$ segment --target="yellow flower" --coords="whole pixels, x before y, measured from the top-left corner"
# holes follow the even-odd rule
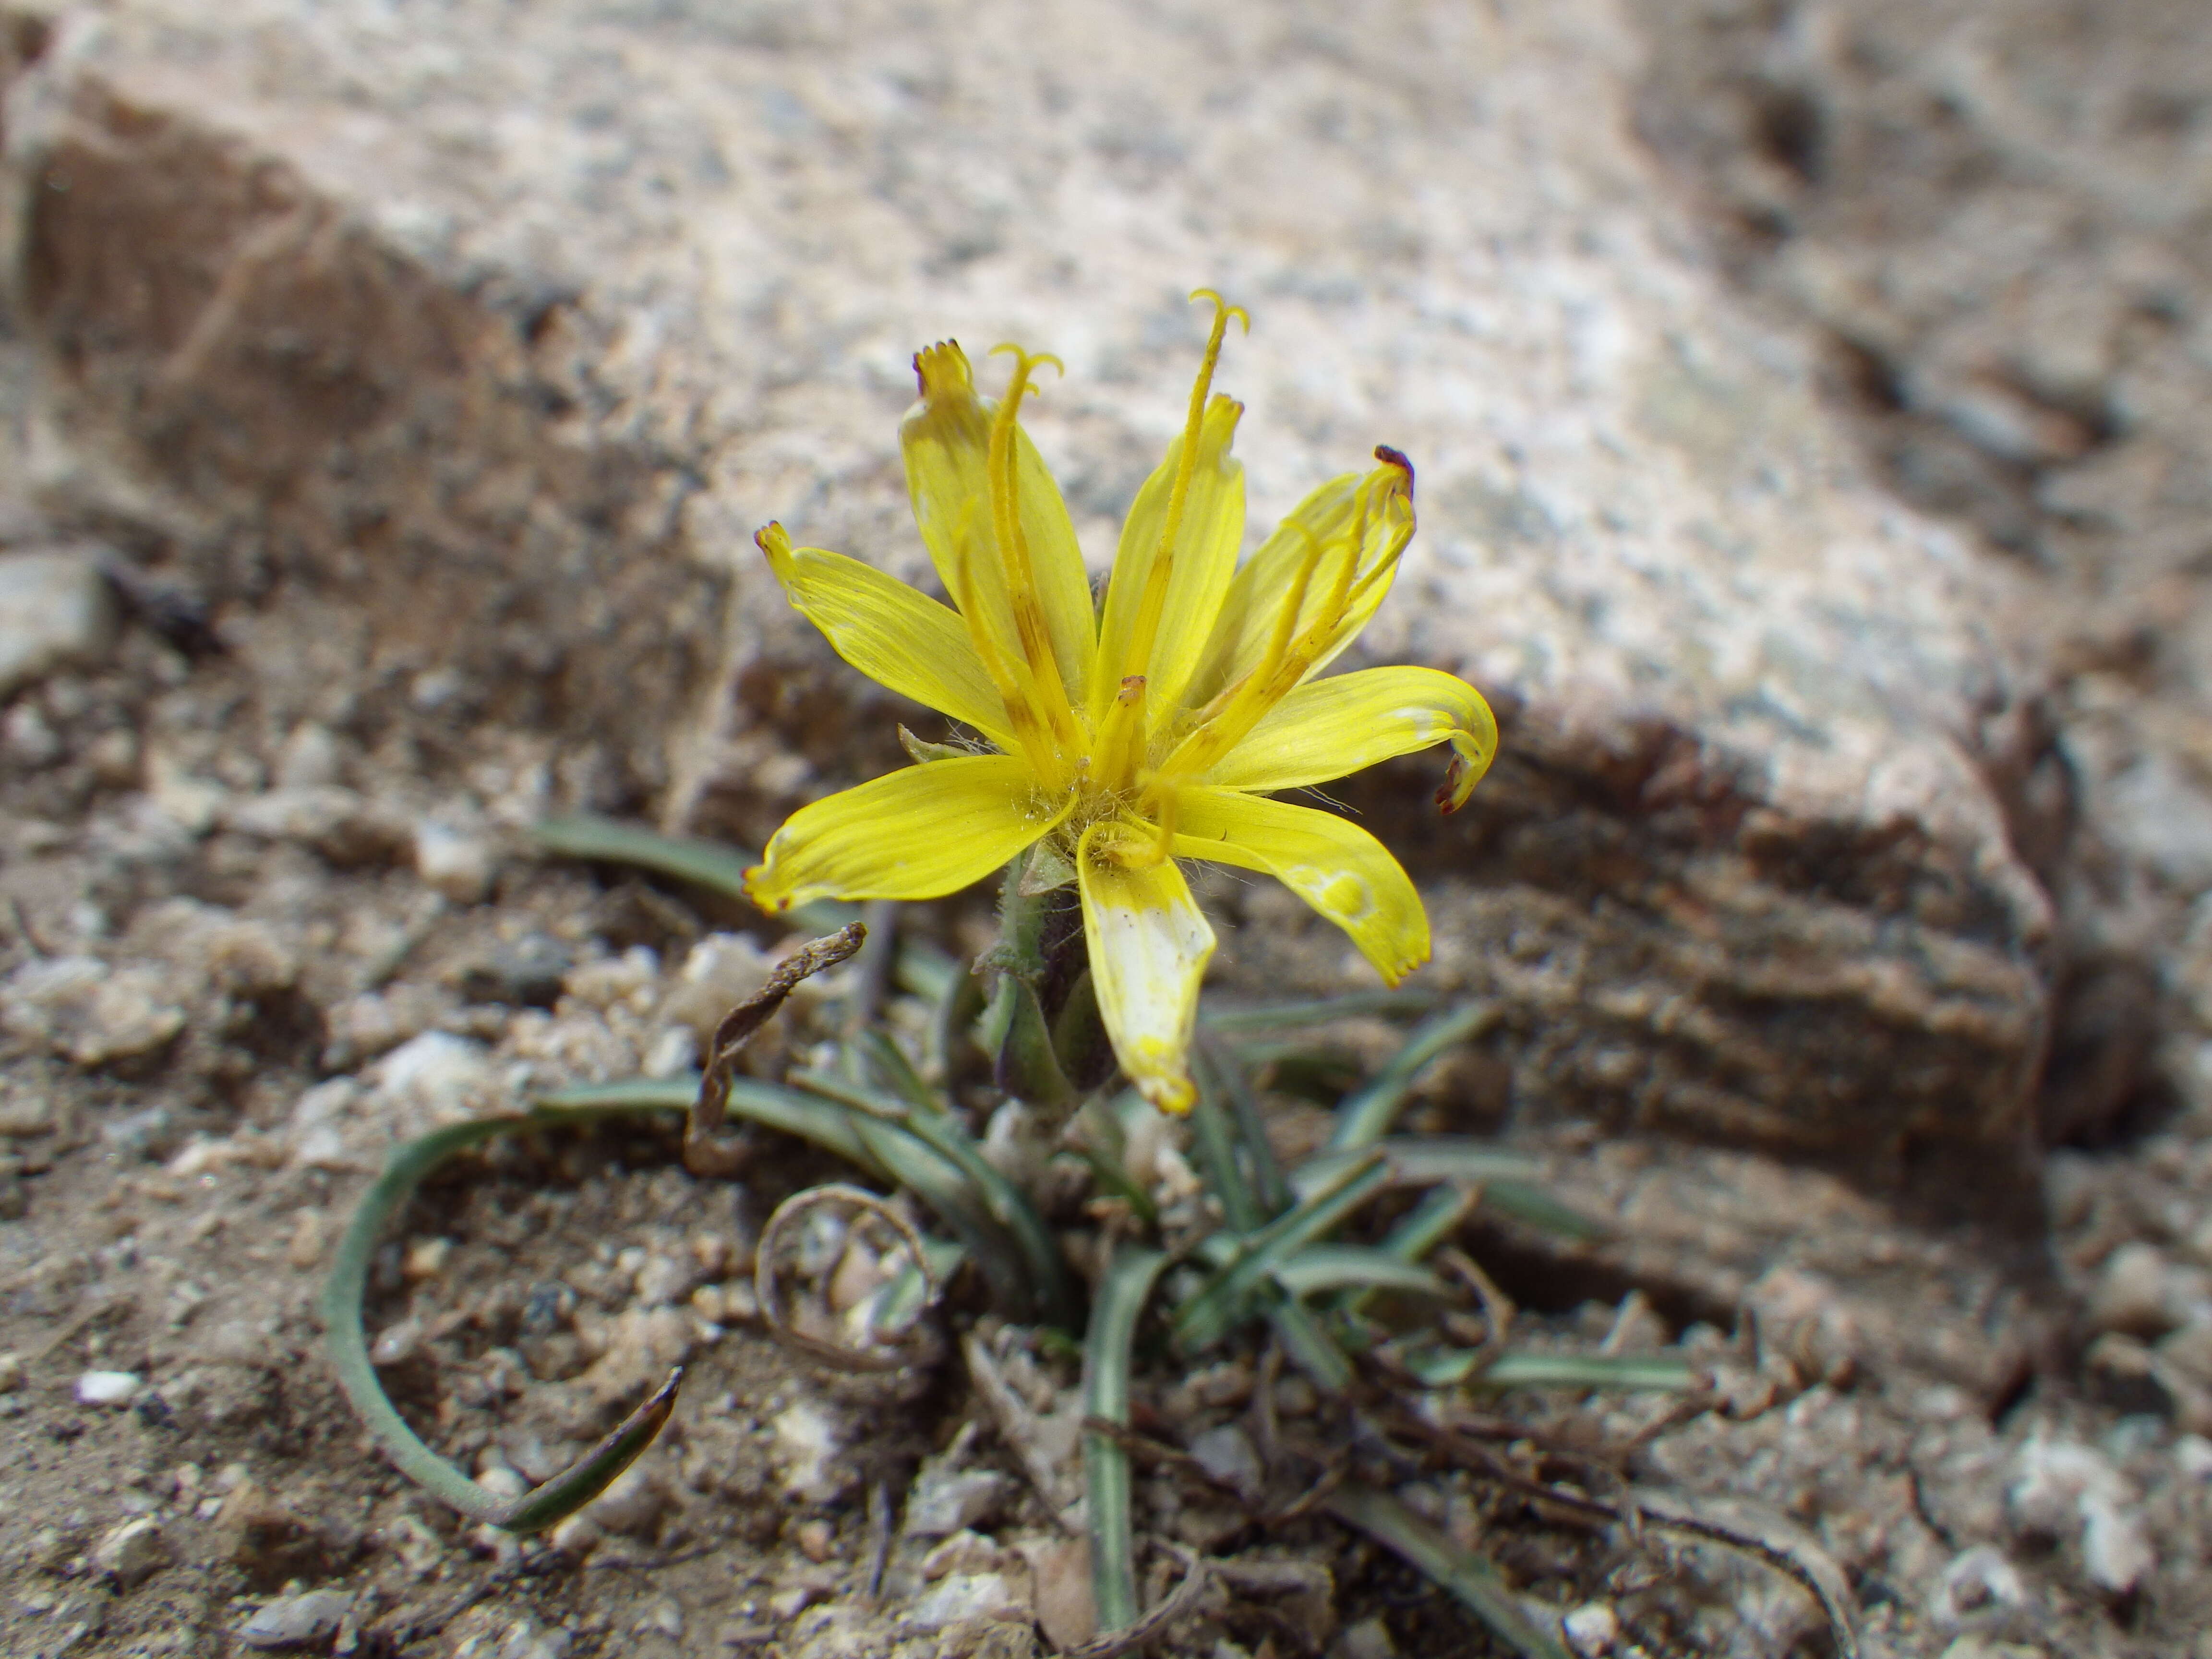
[[[1267,799],[1444,741],[1455,751],[1437,801],[1447,813],[1463,803],[1494,755],[1497,727],[1483,697],[1457,678],[1425,667],[1379,667],[1316,679],[1374,615],[1414,529],[1412,466],[1395,451],[1378,447],[1374,471],[1340,477],[1315,489],[1239,568],[1245,504],[1241,465],[1228,454],[1242,404],[1208,392],[1230,319],[1244,314],[1204,289],[1217,310],[1183,433],[1135,496],[1102,605],[1096,605],[1062,496],[1017,418],[1039,357],[1010,346],[1014,370],[1002,401],[978,398],[966,356],[950,342],[916,355],[921,400],[902,422],[901,440],[915,515],[951,607],[846,556],[793,546],[775,523],[756,538],[791,599],[854,668],[978,732],[995,752],[955,755],[908,741],[921,763],[805,806],[782,825],[747,878],[754,900],[772,911],[817,898],[931,899],[976,882],[1042,839],[1075,872],[1100,1012],[1122,1070],[1155,1105],[1182,1111],[1194,1098],[1187,1058],[1202,974],[1216,942],[1176,860],[1208,860],[1273,874],[1346,933],[1391,985],[1430,957],[1428,921],[1410,878],[1376,839],[1340,816]]]

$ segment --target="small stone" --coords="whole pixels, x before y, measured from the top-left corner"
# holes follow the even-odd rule
[[[794,1531],[794,1540],[802,1553],[811,1561],[818,1565],[828,1561],[835,1552],[835,1528],[825,1520],[816,1518],[803,1522]]]
[[[27,700],[9,709],[0,722],[0,748],[4,748],[7,757],[26,771],[51,765],[63,757],[66,746],[36,704]]]
[[[398,1366],[414,1358],[421,1349],[422,1332],[420,1322],[411,1317],[399,1321],[379,1332],[370,1344],[369,1355],[372,1364],[380,1368]]]
[[[648,1078],[672,1078],[687,1075],[697,1067],[699,1057],[699,1040],[688,1028],[672,1025],[661,1030],[648,1043],[642,1063],[642,1073]]]
[[[770,1613],[777,1620],[787,1623],[815,1604],[829,1598],[830,1593],[826,1587],[806,1582],[781,1588],[769,1597],[768,1605]]]
[[[602,1494],[580,1511],[604,1530],[642,1538],[650,1538],[674,1500],[666,1481],[653,1469],[643,1464],[634,1464],[616,1479]]]
[[[2020,1572],[2001,1550],[1984,1544],[1963,1551],[1946,1567],[1936,1591],[1931,1611],[1939,1628],[1955,1631],[2001,1616],[2026,1604],[2027,1589]]]
[[[993,1469],[954,1469],[933,1462],[925,1466],[917,1476],[907,1504],[905,1530],[916,1538],[941,1537],[986,1523],[994,1517],[1007,1497],[1012,1485],[1006,1475]]]
[[[732,1249],[728,1238],[718,1233],[699,1233],[690,1239],[689,1247],[702,1274],[708,1279],[719,1279],[731,1270],[733,1259]]]
[[[279,787],[295,789],[336,786],[343,781],[343,755],[337,738],[327,726],[310,721],[295,727],[284,744],[276,759],[274,778]]]
[[[101,1140],[120,1159],[137,1159],[158,1157],[174,1145],[172,1115],[167,1108],[157,1106],[131,1113],[102,1127]]]
[[[638,1271],[635,1281],[635,1297],[640,1304],[648,1308],[670,1305],[687,1298],[698,1282],[698,1273],[690,1262],[657,1254],[650,1255]]]
[[[1202,1431],[1189,1444],[1189,1452],[1210,1480],[1227,1487],[1249,1503],[1257,1502],[1266,1480],[1258,1455],[1242,1429],[1231,1423]]]
[[[2142,1515],[2133,1509],[2093,1498],[2084,1501],[2081,1547],[2084,1569],[2094,1583],[2115,1595],[2130,1593],[2156,1566],[2158,1557]]]
[[[0,1395],[13,1394],[22,1386],[25,1377],[24,1365],[19,1355],[12,1351],[0,1353]]]
[[[582,1559],[603,1541],[606,1532],[586,1513],[580,1512],[567,1518],[556,1525],[548,1536],[548,1542],[553,1549],[573,1560]]]
[[[2179,1370],[2187,1379],[2202,1386],[2212,1389],[2212,1322],[2191,1323],[2169,1334],[2157,1344],[2156,1352],[2161,1360]]]
[[[94,662],[104,656],[116,636],[117,612],[112,592],[100,571],[96,550],[87,548],[13,551],[0,555],[0,697],[74,662]]]
[[[234,831],[267,840],[295,842],[307,846],[333,865],[347,867],[388,864],[410,847],[411,836],[408,826],[378,803],[349,788],[324,786],[274,789],[259,795],[234,798],[225,804],[222,822]]]
[[[94,1567],[126,1589],[134,1587],[167,1565],[173,1557],[157,1522],[151,1518],[142,1516],[118,1526],[103,1537],[90,1553]]]
[[[1024,1548],[1031,1564],[1036,1622],[1056,1648],[1065,1650],[1089,1642],[1098,1632],[1088,1541],[1081,1538],[1039,1540]]]
[[[923,1558],[920,1566],[924,1578],[932,1581],[953,1574],[973,1574],[996,1568],[1001,1553],[994,1540],[972,1531],[963,1530],[950,1536],[933,1547]]]
[[[111,787],[122,788],[136,786],[140,779],[140,747],[137,734],[126,729],[116,728],[100,733],[85,749],[85,760],[100,782]]]
[[[661,1019],[690,1029],[701,1042],[707,1040],[728,1011],[762,988],[775,967],[775,958],[747,935],[715,933],[698,941],[690,951],[675,983],[660,1006]]]
[[[0,1084],[0,1135],[23,1138],[43,1136],[52,1132],[56,1123],[52,1097],[46,1091],[11,1082]]]
[[[472,1001],[498,1003],[518,1007],[552,1008],[562,994],[564,977],[574,964],[574,951],[560,940],[543,932],[532,932],[493,945],[487,955],[465,967],[455,978],[458,989]]]
[[[1329,1650],[1329,1659],[1396,1659],[1397,1650],[1386,1625],[1380,1617],[1372,1617],[1345,1628]]]
[[[769,1422],[775,1436],[773,1455],[785,1492],[811,1504],[830,1504],[851,1486],[855,1477],[842,1455],[844,1441],[838,1423],[820,1405],[811,1400],[799,1400],[776,1414]]]
[[[381,1540],[410,1575],[421,1579],[438,1569],[447,1552],[444,1541],[417,1516],[404,1515],[381,1530]]]
[[[579,964],[563,978],[563,994],[586,1007],[606,1011],[621,1008],[642,1015],[652,1011],[660,971],[657,954],[644,945],[633,945],[617,957],[601,958]]]
[[[168,979],[151,967],[112,967],[94,957],[70,956],[35,960],[23,964],[0,984],[0,1029],[42,1045],[82,1067],[96,1067],[151,1054],[169,1043],[185,1025],[185,1012],[167,1001]]]
[[[325,1234],[325,1218],[320,1209],[313,1206],[304,1206],[295,1212],[293,1226],[286,1245],[287,1263],[296,1271],[310,1271],[319,1265],[322,1258]]]
[[[526,1477],[504,1462],[495,1459],[481,1464],[475,1477],[475,1484],[498,1498],[510,1502],[526,1495],[531,1490],[531,1483]]]
[[[414,851],[416,872],[424,884],[456,904],[471,905],[479,902],[489,894],[497,872],[497,852],[489,839],[431,818],[416,823],[414,831]]]
[[[135,1373],[115,1370],[91,1370],[81,1374],[75,1383],[75,1396],[80,1404],[95,1406],[122,1406],[129,1403],[142,1388],[142,1378]]]
[[[325,1589],[282,1597],[264,1605],[238,1631],[239,1638],[249,1647],[264,1650],[277,1650],[304,1646],[320,1642],[336,1632],[353,1603],[351,1595]]]
[[[2107,1258],[2091,1300],[2091,1316],[2099,1329],[2147,1338],[2159,1337],[2178,1322],[2170,1315],[2167,1293],[2168,1271],[2165,1259],[2155,1247],[2139,1241],[2121,1245]]]
[[[1001,1573],[956,1574],[945,1577],[907,1607],[903,1623],[925,1630],[936,1630],[969,1620],[1025,1613],[1012,1582]]]
[[[402,1277],[411,1283],[436,1279],[443,1274],[453,1248],[452,1240],[442,1237],[433,1237],[414,1241],[408,1246],[402,1261]]]
[[[684,1628],[681,1608],[672,1598],[662,1598],[649,1606],[634,1624],[633,1630],[639,1632],[657,1632],[674,1638],[681,1636]]]
[[[2212,1480],[2212,1441],[2199,1434],[2189,1433],[2179,1437],[2173,1449],[2173,1459],[2176,1469],[2190,1480],[2199,1481]]]
[[[444,1031],[430,1030],[411,1038],[386,1054],[376,1066],[378,1095],[391,1103],[413,1107],[433,1123],[465,1115],[477,1097],[496,1088],[496,1077],[487,1050],[479,1043]]]
[[[1572,1609],[1562,1619],[1562,1630],[1569,1646],[1583,1659],[1598,1659],[1614,1651],[1622,1632],[1620,1619],[1609,1603],[1592,1602]]]

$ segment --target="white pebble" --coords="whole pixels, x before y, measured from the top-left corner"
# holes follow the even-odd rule
[[[353,1600],[349,1595],[331,1590],[316,1590],[273,1600],[257,1611],[238,1632],[240,1640],[252,1648],[270,1650],[303,1646],[319,1642],[337,1631]]]
[[[75,1397],[82,1405],[118,1406],[128,1403],[142,1387],[142,1379],[135,1373],[111,1370],[92,1370],[81,1374],[75,1384]]]
[[[11,552],[0,556],[0,696],[72,662],[95,660],[105,655],[115,635],[117,617],[113,598],[100,572],[97,554],[88,547]]]
[[[1583,1659],[1597,1659],[1613,1651],[1621,1634],[1620,1622],[1613,1609],[1607,1604],[1595,1601],[1573,1609],[1563,1617],[1562,1629],[1569,1644]]]
[[[463,904],[475,904],[488,896],[496,874],[497,854],[488,841],[435,820],[426,819],[415,825],[414,850],[416,872],[424,884],[449,900]]]
[[[173,1557],[156,1521],[142,1516],[119,1525],[106,1534],[92,1551],[92,1562],[96,1569],[124,1588],[132,1588],[170,1563]]]

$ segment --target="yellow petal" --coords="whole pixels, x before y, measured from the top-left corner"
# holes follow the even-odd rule
[[[842,659],[879,684],[975,728],[1002,749],[1012,749],[1005,708],[957,612],[860,561],[817,549],[793,549],[779,526],[770,525],[757,538],[792,604],[822,631]]]
[[[1391,854],[1369,833],[1333,814],[1228,789],[1192,786],[1176,791],[1176,830],[1171,848],[1176,856],[1225,863],[1271,873],[1346,933],[1390,986],[1430,958],[1430,933],[1423,905],[1410,879]]]
[[[1498,731],[1491,709],[1479,692],[1456,677],[1422,666],[1389,666],[1368,669],[1306,683],[1290,693],[1205,775],[1205,782],[1248,791],[1275,791],[1326,782],[1394,757],[1449,741],[1460,763],[1454,769],[1447,811],[1460,805],[1489,766],[1498,746]]]
[[[1352,598],[1305,664],[1306,678],[1323,668],[1358,635],[1386,596],[1395,577],[1394,560],[1413,532],[1410,471],[1388,462],[1365,476],[1346,474],[1310,492],[1235,575],[1188,692],[1194,705],[1210,699],[1261,665],[1296,587],[1297,573],[1314,547],[1322,550],[1289,634],[1293,641],[1305,635],[1324,615],[1350,560],[1354,580],[1379,570],[1381,574]],[[1360,518],[1363,492],[1371,492],[1364,533]]]
[[[948,594],[961,595],[964,572],[969,623],[983,629],[1002,660],[1018,663],[1023,658],[1010,598],[1006,565],[998,549],[989,489],[989,438],[996,402],[975,395],[969,362],[956,343],[945,343],[916,355],[922,398],[902,420],[899,434],[918,528]],[[1017,477],[1019,518],[1063,684],[1072,700],[1079,698],[1089,666],[1094,631],[1091,592],[1069,516],[1056,484],[1025,434],[1017,434]]]
[[[1029,548],[1040,602],[1046,617],[1063,684],[1072,705],[1081,707],[1095,652],[1096,614],[1093,594],[1071,519],[1057,483],[1024,431],[1016,433],[1018,507],[1024,535]]]
[[[1100,721],[1124,674],[1145,673],[1147,706],[1153,725],[1171,716],[1188,686],[1213,620],[1232,580],[1243,532],[1245,501],[1243,467],[1228,454],[1243,405],[1218,395],[1209,403],[1199,428],[1198,454],[1175,547],[1158,628],[1146,665],[1140,667],[1127,660],[1143,598],[1160,550],[1184,442],[1180,435],[1139,492],[1123,528],[1101,622],[1097,673],[1092,680],[1093,720]]]
[[[762,908],[777,912],[815,899],[927,899],[951,892],[986,877],[1051,828],[1068,811],[1067,803],[1041,800],[1026,763],[1012,757],[988,756],[939,761],[895,772],[801,808],[770,839],[763,863],[746,872],[747,892]]]
[[[1215,945],[1214,936],[1172,860],[1143,860],[1152,842],[1141,828],[1109,822],[1093,825],[1082,837],[1077,863],[1090,959],[1103,1020],[1123,1072],[1152,1105],[1173,1112],[1187,1111],[1195,1097],[1188,1061],[1202,976]],[[1124,852],[1136,860],[1125,866],[1116,855]]]

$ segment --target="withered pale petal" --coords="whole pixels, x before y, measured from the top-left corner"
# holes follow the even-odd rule
[[[1144,827],[1110,821],[1091,826],[1079,842],[1077,869],[1093,979],[1103,1020],[1122,1071],[1151,1103],[1166,1111],[1187,1112],[1195,1097],[1188,1060],[1203,972],[1215,947],[1215,937],[1172,859],[1139,857],[1126,864],[1119,855],[1148,839]]]

